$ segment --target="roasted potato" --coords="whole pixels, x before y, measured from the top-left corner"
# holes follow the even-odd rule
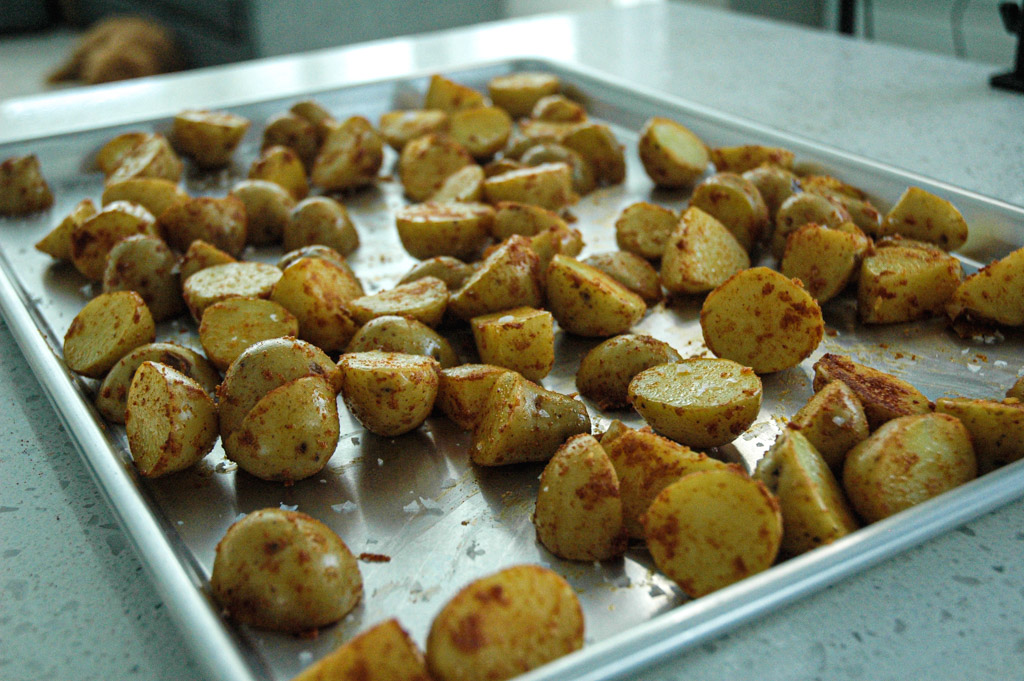
[[[871,430],[875,430],[887,421],[901,416],[931,412],[932,405],[926,397],[909,383],[894,376],[852,361],[850,357],[826,353],[814,365],[813,389],[817,392],[833,381],[840,380],[852,390],[860,401]]]
[[[137,234],[123,239],[115,244],[108,254],[103,279],[103,292],[134,290],[142,296],[156,322],[177,317],[186,310],[182,295],[177,257],[162,240],[154,236]]]
[[[680,123],[663,117],[653,117],[646,122],[641,130],[638,145],[639,154],[646,172],[656,185],[664,187],[685,187],[693,185],[704,173],[707,168],[709,157],[708,149],[698,136]]]
[[[649,260],[661,259],[671,235],[676,229],[679,222],[679,215],[673,210],[652,203],[640,201],[627,206],[618,216],[615,223],[616,235],[616,242],[620,249],[633,253]]]
[[[497,240],[502,241],[514,235],[533,236],[537,235],[552,227],[568,229],[566,222],[554,212],[536,205],[507,201],[502,201],[495,204],[495,214],[492,226],[492,236]]]
[[[537,100],[529,114],[530,118],[541,121],[560,123],[576,123],[583,122],[588,118],[583,106],[561,94],[548,94]]]
[[[595,179],[599,185],[615,185],[624,182],[626,171],[626,166],[623,148],[609,127],[603,124],[591,122],[583,122],[573,126],[567,134],[559,140],[560,144],[579,153],[593,168]]]
[[[327,246],[344,256],[351,254],[359,245],[359,235],[344,205],[330,197],[318,196],[308,198],[295,205],[283,228],[283,243],[286,251],[291,251],[308,246],[317,245]]]
[[[424,100],[423,109],[439,109],[450,114],[465,109],[487,105],[486,99],[483,94],[470,87],[454,81],[438,74],[434,74],[431,78]]]
[[[368,120],[360,116],[353,116],[338,125],[331,126],[321,146],[310,174],[310,179],[314,185],[326,191],[346,190],[366,186],[375,182],[383,162],[383,140]]]
[[[959,285],[946,305],[947,316],[955,322],[965,318],[972,321],[1018,326],[1024,325],[1024,248],[1019,248],[1001,259],[993,262],[965,279]]]
[[[433,357],[376,351],[343,354],[338,363],[342,379],[342,395],[349,410],[365,428],[376,434],[387,437],[394,437],[408,432],[420,426],[432,410],[438,389],[440,365]]]
[[[287,309],[299,319],[299,336],[328,352],[338,352],[344,350],[359,326],[347,305],[348,302],[363,295],[362,285],[350,272],[322,258],[300,258],[286,268],[270,292],[270,298]]]
[[[236,262],[207,267],[188,277],[183,283],[183,293],[185,301],[194,319],[201,320],[205,309],[216,302],[234,297],[250,297],[269,298],[282,276],[282,272],[273,266],[257,262]]]
[[[558,226],[553,226],[529,238],[529,246],[539,257],[539,269],[541,281],[546,284],[547,268],[554,256],[559,254],[571,257],[575,257],[582,251],[583,245],[582,235],[579,230]]]
[[[320,138],[315,125],[310,121],[292,112],[283,112],[268,119],[264,128],[261,148],[265,149],[275,146],[281,146],[289,148],[298,156],[307,169],[311,168],[319,150]]]
[[[247,219],[246,239],[248,243],[255,245],[266,245],[280,242],[297,202],[288,191],[276,183],[264,180],[244,180],[236,183],[229,194],[240,199],[244,206]]]
[[[629,382],[641,371],[662,364],[681,361],[682,357],[667,343],[646,335],[624,334],[606,340],[588,352],[581,361],[575,381],[580,394],[595,401],[602,410],[622,408],[629,406],[628,392]]]
[[[249,179],[262,180],[273,182],[281,186],[291,194],[296,201],[301,201],[309,194],[309,183],[306,171],[301,158],[291,148],[282,146],[272,146],[263,149],[259,157],[253,162],[248,174]]]
[[[492,387],[499,377],[512,371],[503,367],[483,364],[465,364],[441,369],[439,387],[436,403],[444,415],[465,430],[472,430],[484,412]]]
[[[737,146],[711,148],[709,153],[712,162],[718,172],[742,173],[756,168],[763,165],[775,166],[786,170],[792,170],[795,154],[791,151],[784,148],[758,145],[741,145]]]
[[[607,274],[631,291],[637,294],[647,303],[655,303],[662,299],[662,293],[661,282],[659,274],[647,260],[631,252],[620,250],[593,254],[585,258],[582,262],[595,268]]]
[[[576,335],[597,337],[618,335],[626,332],[643,317],[647,307],[643,299],[600,270],[564,255],[555,255],[548,266],[546,280],[549,307],[563,329]]]
[[[810,295],[820,303],[828,301],[844,290],[858,272],[862,260],[870,245],[870,240],[857,228],[848,223],[849,229],[834,229],[809,222],[788,235],[779,270],[786,276],[800,280]]]
[[[746,250],[729,230],[715,218],[696,207],[690,207],[683,214],[667,239],[661,261],[660,282],[672,294],[697,294],[713,290],[734,275],[750,266],[750,258]]]
[[[87,198],[79,202],[71,212],[55,227],[35,245],[36,249],[58,260],[71,260],[72,242],[71,236],[75,228],[86,220],[94,216],[97,211],[94,203],[91,199]]]
[[[158,217],[158,226],[168,245],[183,253],[195,240],[203,240],[235,257],[240,255],[247,241],[248,219],[244,202],[236,196],[230,195],[221,198],[207,197],[194,197],[182,202],[173,204]]]
[[[376,317],[391,315],[404,316],[421,322],[431,327],[437,326],[443,318],[447,306],[449,295],[447,286],[441,280],[431,277],[426,277],[409,284],[401,284],[373,295],[360,297],[350,301],[348,306],[360,327]]]
[[[900,234],[906,237],[937,244],[947,251],[954,250],[966,242],[968,234],[968,225],[961,214],[952,203],[918,187],[908,187],[885,217],[882,226],[882,233],[886,235]]]
[[[425,201],[440,189],[448,177],[465,166],[475,164],[472,155],[460,144],[446,134],[430,133],[409,141],[402,149],[398,163],[398,174],[406,195],[413,201],[421,202]]]
[[[159,134],[154,133],[145,135],[121,154],[115,168],[107,177],[107,183],[114,184],[131,178],[142,177],[152,177],[165,179],[177,184],[181,176],[183,165],[166,138]]]
[[[451,114],[449,134],[475,158],[481,160],[486,160],[502,149],[508,140],[512,129],[512,120],[503,108],[492,106],[461,109]]]
[[[180,279],[183,284],[192,274],[212,266],[238,262],[234,257],[211,244],[202,240],[195,240],[188,247],[180,263]]]
[[[806,224],[812,223],[835,229],[852,221],[852,215],[835,199],[808,192],[798,192],[786,199],[779,207],[775,217],[775,226],[771,240],[771,252],[777,259],[783,256],[787,239],[790,234]]]
[[[273,338],[296,336],[298,332],[298,321],[294,315],[277,303],[262,298],[234,297],[209,305],[203,312],[199,329],[199,339],[208,358],[220,370],[226,370],[243,351],[257,342]]]
[[[143,206],[154,216],[158,217],[174,204],[182,202],[188,199],[188,194],[175,183],[162,178],[148,177],[136,177],[106,185],[101,198],[101,205],[106,206],[116,201],[126,201]]]
[[[572,171],[568,164],[561,162],[537,165],[507,172],[487,178],[484,183],[484,196],[488,202],[494,204],[504,201],[511,201],[535,205],[554,211],[560,210],[574,202],[576,198],[572,188]]]
[[[451,256],[436,256],[422,261],[415,265],[399,280],[399,284],[407,284],[426,277],[431,277],[439,279],[445,283],[449,291],[454,291],[462,286],[475,270],[473,266]]]
[[[318,144],[323,142],[330,130],[337,122],[333,115],[318,102],[314,100],[305,100],[294,103],[288,111],[306,120],[314,126],[318,140]]]
[[[836,475],[841,475],[842,468],[846,453],[854,446],[868,437],[870,431],[864,409],[857,395],[847,384],[840,380],[834,380],[820,388],[789,422],[788,428],[799,431],[821,456]]]
[[[360,679],[364,681],[428,681],[429,675],[423,654],[394,618],[375,626],[343,644],[295,676],[291,681],[331,681]]]
[[[352,338],[344,352],[349,353],[364,352],[374,350],[386,352],[428,356],[434,358],[443,369],[459,364],[458,356],[448,340],[423,323],[411,318],[389,315],[374,318],[362,325]]]
[[[64,337],[64,358],[68,368],[75,372],[91,378],[100,378],[117,363],[119,359],[137,347],[155,341],[155,327],[153,319],[142,297],[133,290],[101,294],[89,301],[72,321]]]
[[[528,307],[539,308],[543,300],[543,294],[539,271],[539,259],[526,237],[513,236],[501,244],[485,259],[483,263],[449,299],[449,308],[453,314],[464,320],[490,313],[518,307]]]
[[[449,117],[446,112],[435,109],[424,109],[420,110],[400,110],[387,112],[381,116],[379,127],[380,134],[390,147],[400,152],[408,142],[421,136],[433,133],[446,133],[450,125]]]
[[[96,167],[108,177],[113,174],[129,152],[148,138],[151,134],[139,131],[132,131],[117,135],[106,142],[97,152],[95,158]]]
[[[532,381],[539,381],[549,373],[555,362],[553,318],[550,312],[528,307],[520,307],[471,318],[471,326],[477,350],[482,362],[512,369]]]
[[[106,266],[107,258],[113,246],[126,237],[140,234],[152,236],[157,236],[158,232],[153,216],[141,205],[119,201],[110,204],[94,215],[73,226],[71,232],[71,260],[77,270],[87,278],[98,281],[102,280]]]
[[[962,280],[962,269],[959,261],[951,255],[914,248],[892,247],[880,249],[865,257],[861,266],[858,281],[858,313],[862,322],[874,324],[903,322],[940,314]]]
[[[454,202],[480,202],[483,197],[483,185],[486,177],[483,169],[477,165],[470,165],[462,168],[447,177],[437,192],[430,197],[429,201],[435,203]]]
[[[298,260],[305,258],[318,258],[326,260],[345,271],[354,279],[355,275],[344,256],[332,248],[324,245],[317,244],[309,245],[284,253],[278,261],[277,266],[282,271]]]
[[[489,240],[494,214],[493,209],[485,204],[473,203],[424,203],[406,206],[396,211],[395,218],[400,240],[410,255],[419,259],[425,259],[443,255],[464,259],[475,258]]]
[[[878,210],[866,197],[863,192],[828,176],[805,176],[801,181],[801,185],[804,190],[834,199],[847,210],[853,222],[868,235],[875,236],[882,236],[882,215]]]
[[[488,92],[495,105],[507,111],[512,118],[519,118],[529,116],[540,99],[546,96],[557,94],[562,89],[558,77],[550,73],[534,72],[516,72],[494,77],[488,83]]]
[[[935,404],[935,412],[955,416],[969,431],[977,462],[979,475],[1024,458],[1024,404],[991,400],[960,398],[939,398]]]
[[[742,177],[753,184],[758,190],[767,207],[770,221],[774,224],[779,209],[786,199],[801,190],[800,181],[794,173],[778,166],[770,165],[761,165],[757,167],[742,173]]]
[[[736,174],[720,172],[705,179],[695,187],[690,200],[690,206],[698,208],[715,218],[725,226],[748,252],[758,243],[770,223],[768,209],[757,188],[753,183]]]
[[[547,163],[565,163],[570,166],[572,180],[571,184],[573,192],[580,196],[588,195],[597,187],[598,183],[594,168],[579,152],[564,146],[551,142],[542,142],[528,148],[521,155],[519,161],[526,166],[536,166]]]
[[[192,111],[182,111],[174,117],[171,137],[174,148],[181,154],[191,157],[196,164],[203,168],[213,168],[229,165],[233,154],[250,126],[250,121],[238,115],[228,112]]]

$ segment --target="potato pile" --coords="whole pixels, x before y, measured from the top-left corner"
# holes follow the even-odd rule
[[[794,368],[815,354],[825,332],[821,306],[852,288],[863,324],[892,324],[944,314],[965,334],[979,325],[1024,326],[1024,248],[966,278],[951,251],[967,241],[967,223],[949,201],[913,186],[883,215],[864,192],[826,174],[800,174],[790,150],[756,145],[711,148],[679,122],[655,116],[641,128],[636,154],[654,186],[691,196],[681,213],[645,200],[624,207],[613,222],[618,251],[582,255],[590,225],[573,228],[572,206],[584,196],[625,181],[626,152],[609,126],[592,120],[549,73],[517,73],[493,79],[485,93],[435,74],[419,109],[385,112],[377,126],[360,115],[340,119],[315,101],[302,101],[265,122],[259,156],[224,196],[189,196],[180,186],[184,156],[199,170],[229,167],[252,123],[230,112],[187,111],[175,118],[169,138],[145,131],[120,134],[99,150],[95,163],[107,178],[99,206],[86,198],[36,245],[104,289],[71,323],[63,350],[70,370],[102,381],[95,401],[104,418],[126,426],[132,459],[142,477],[168,475],[199,462],[220,440],[226,457],[255,477],[291,485],[323,470],[339,442],[339,409],[346,409],[371,433],[391,439],[417,429],[436,411],[471,433],[469,458],[476,466],[543,464],[534,516],[538,543],[563,560],[606,561],[640,548],[690,597],[698,598],[772,566],[777,559],[815,549],[1024,455],[1024,417],[1019,384],[1002,400],[941,399],[933,403],[908,383],[843,356],[825,354],[814,365],[814,391],[752,474],[703,451],[727,445],[748,430],[760,414],[764,376]],[[308,669],[300,679],[328,678],[354,669],[438,680],[509,678],[582,647],[583,616],[572,588],[550,570],[526,565],[504,569],[464,587],[438,614],[422,654],[396,620],[380,623]],[[266,508],[234,524],[218,547],[211,589],[230,618],[286,632],[313,629],[338,620],[362,597],[358,568],[340,537],[310,517]],[[343,204],[353,192],[387,181],[398,182],[407,203],[392,207],[396,238],[418,263],[393,286],[369,293],[347,260],[365,238]],[[634,330],[647,315],[664,314],[662,301],[695,300],[707,352],[685,357],[669,343]],[[0,214],[23,214],[52,202],[36,161],[15,158],[0,165]],[[560,333],[593,340],[575,376],[579,397],[548,390],[541,383],[556,364]],[[156,340],[156,324],[186,316],[195,323],[203,352]],[[649,425],[636,429],[615,420],[603,433],[593,433],[592,413],[632,407]],[[286,253],[274,264],[246,258],[251,246],[278,246]],[[460,329],[471,331],[476,356],[460,358],[450,337]],[[317,570],[297,557],[309,551],[341,567]]]

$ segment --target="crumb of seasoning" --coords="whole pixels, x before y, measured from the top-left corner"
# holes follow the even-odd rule
[[[391,557],[385,554],[362,552],[358,557],[360,561],[371,563],[387,563],[391,561]]]
[[[828,336],[833,337],[838,336],[839,331],[832,327],[826,327],[825,332]]]

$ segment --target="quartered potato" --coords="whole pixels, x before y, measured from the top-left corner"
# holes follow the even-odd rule
[[[140,346],[124,355],[108,372],[96,395],[95,404],[101,415],[107,420],[114,423],[124,423],[129,389],[136,371],[141,364],[148,361],[169,367],[192,379],[202,387],[207,393],[214,394],[221,379],[220,375],[203,356],[188,348],[173,343],[157,342]]]
[[[173,205],[188,199],[188,194],[175,183],[166,179],[150,177],[136,177],[113,183],[108,184],[104,189],[101,200],[102,205],[106,206],[116,201],[128,201],[142,206],[154,216],[158,217],[165,211]]]
[[[598,441],[588,433],[570,437],[558,450],[541,473],[539,490],[533,518],[538,540],[555,555],[568,560],[595,561],[608,560],[622,555],[627,547],[627,537],[623,524],[623,514],[618,481],[614,467]]]
[[[476,679],[499,681],[519,675],[583,647],[584,625],[583,613],[575,592],[564,579],[549,569],[534,565],[512,566],[472,582],[452,598],[435,617],[427,639],[426,656],[430,674],[437,681],[470,681]]]
[[[376,351],[343,354],[338,363],[342,379],[342,395],[349,410],[365,428],[376,434],[387,437],[394,437],[408,432],[420,426],[432,411],[438,389],[440,365],[433,357]]]
[[[794,173],[778,166],[770,165],[761,165],[757,167],[742,173],[742,177],[753,184],[758,190],[768,209],[770,221],[774,224],[778,210],[786,199],[801,190],[800,181]]]
[[[858,278],[858,314],[864,323],[897,323],[941,314],[962,279],[962,269],[959,261],[951,255],[916,248],[891,247],[880,249],[864,258]]]
[[[732,276],[750,266],[750,259],[747,251],[727,228],[719,221],[699,208],[691,207],[684,212],[667,239],[662,255],[660,276],[662,285],[672,294],[697,294],[710,291],[721,285]]]
[[[212,595],[232,620],[262,628],[293,633],[314,630],[340,620],[360,601],[363,591],[362,579],[356,559],[340,537],[321,522],[303,513],[275,508],[267,508],[253,512],[231,525],[217,547],[210,583]]]
[[[264,480],[291,483],[311,476],[321,471],[333,454],[338,443],[340,427],[335,390],[325,377],[317,375],[307,375],[274,388],[261,397],[223,441],[225,455],[247,473]]]
[[[358,280],[349,272],[326,260],[319,258],[301,258],[287,267],[274,285],[269,298],[282,305],[299,319],[299,337],[330,353],[343,351],[359,326],[347,306],[348,302],[363,295],[362,287]]]
[[[447,307],[449,295],[447,287],[444,282],[433,277],[425,277],[412,283],[402,284],[375,294],[354,299],[349,302],[349,308],[360,327],[376,317],[392,315],[402,316],[417,320],[430,327],[435,327],[441,322]]]
[[[555,163],[560,162],[568,164],[571,170],[573,191],[580,196],[587,195],[597,187],[597,179],[592,165],[578,152],[562,145],[551,142],[537,144],[527,149],[520,157],[520,163],[526,166],[536,166],[546,163]]]
[[[183,111],[175,116],[173,120],[172,137],[173,145],[178,152],[191,158],[202,168],[214,168],[224,166],[230,163],[233,154],[250,126],[250,121],[240,116],[228,112],[192,111]]]
[[[799,431],[789,430],[783,432],[768,453],[758,462],[754,477],[762,482],[778,500],[783,522],[782,552],[788,556],[795,556],[833,542],[857,530],[859,526],[839,484],[823,458]]]
[[[100,378],[117,363],[119,359],[137,347],[155,341],[155,327],[153,319],[142,297],[132,290],[101,294],[89,301],[72,321],[65,335],[63,349],[65,362],[72,371],[93,378]]]
[[[144,135],[122,153],[113,151],[110,159],[119,158],[112,172],[108,174],[107,183],[112,184],[132,178],[141,177],[152,177],[165,179],[177,184],[181,176],[183,164],[165,137],[156,133]]]
[[[335,649],[294,677],[291,681],[333,681],[337,680],[384,681],[430,681],[424,656],[415,643],[402,628],[396,619],[390,619],[369,629]]]
[[[446,133],[449,128],[449,117],[446,112],[435,109],[423,109],[419,110],[398,110],[385,113],[381,117],[379,127],[380,134],[388,145],[400,152],[409,141],[422,136],[433,133]]]
[[[318,196],[304,199],[293,208],[282,230],[284,250],[291,251],[313,245],[321,245],[332,249],[344,256],[351,254],[359,245],[359,235],[344,205],[330,197]]]
[[[560,144],[579,153],[593,169],[595,178],[599,185],[613,185],[622,183],[625,178],[626,166],[623,148],[609,127],[599,123],[584,122],[574,126],[560,141]]]
[[[820,303],[826,302],[842,292],[858,272],[862,258],[869,248],[870,240],[857,228],[850,223],[845,226],[851,229],[834,229],[809,222],[788,235],[779,270],[786,276],[799,279],[810,294]]]
[[[753,370],[726,359],[693,358],[671,363],[657,365],[636,374],[628,386],[628,401],[655,431],[685,445],[700,448],[719,446],[732,441],[753,423],[759,412],[762,395],[761,381]]]
[[[277,303],[262,298],[234,297],[212,304],[204,310],[199,327],[199,338],[208,358],[219,370],[226,370],[242,352],[260,340],[298,335],[298,321],[294,315]]]
[[[283,112],[268,119],[264,128],[261,149],[265,149],[275,146],[282,146],[292,149],[300,159],[306,168],[311,168],[319,150],[320,139],[315,125],[308,120],[292,112]]]
[[[423,109],[439,109],[450,114],[464,109],[480,107],[487,104],[484,95],[472,88],[454,81],[438,74],[434,74],[431,78],[425,97],[423,105]]]
[[[488,242],[494,215],[493,209],[485,204],[468,203],[433,203],[413,204],[399,209],[394,213],[400,241],[410,255],[419,259],[426,259],[442,255],[465,259],[475,258]]]
[[[621,250],[594,254],[587,257],[582,262],[593,267],[607,274],[631,291],[637,294],[647,303],[654,303],[662,299],[661,281],[657,270],[646,260],[640,256],[630,252]]]
[[[1019,248],[1001,259],[993,262],[965,279],[956,289],[946,305],[947,316],[955,322],[965,319],[979,322],[1018,326],[1024,325],[1024,248]]]
[[[337,122],[333,115],[318,102],[314,100],[305,100],[294,103],[290,108],[289,112],[303,118],[313,125],[316,131],[318,139],[318,143],[322,143],[329,131]]]
[[[555,362],[553,318],[550,312],[528,307],[521,307],[471,318],[471,325],[477,350],[482,362],[512,369],[532,381],[539,381],[549,373]]]
[[[854,446],[868,437],[870,431],[864,409],[857,395],[847,384],[840,380],[834,380],[821,387],[795,415],[788,424],[789,428],[800,432],[822,457],[835,474],[840,475],[846,453]]]
[[[107,257],[114,245],[124,238],[139,234],[157,236],[158,232],[153,216],[141,205],[118,201],[105,206],[102,210],[72,227],[70,244],[71,248],[71,260],[77,270],[90,279],[98,281],[102,280],[106,266]]]
[[[718,172],[743,173],[766,164],[788,170],[792,170],[794,159],[794,152],[784,148],[758,145],[739,145],[741,146],[718,147],[710,149],[710,158]]]
[[[423,323],[411,318],[389,315],[374,318],[362,325],[352,338],[344,352],[349,353],[364,352],[374,350],[432,357],[444,368],[452,367],[460,363],[458,357],[448,340]]]
[[[436,256],[422,261],[413,266],[399,281],[399,285],[411,283],[426,277],[436,278],[444,282],[450,292],[462,286],[475,270],[473,266],[451,256]]]
[[[487,201],[493,204],[504,201],[511,201],[535,205],[554,211],[558,211],[574,202],[576,198],[572,188],[572,171],[568,164],[562,162],[542,164],[510,171],[487,178],[484,183],[484,194]]]
[[[561,85],[558,77],[550,73],[536,72],[517,72],[495,77],[488,82],[488,92],[494,105],[506,110],[513,119],[529,116],[537,102],[543,97],[556,94],[560,91]]]
[[[447,177],[437,192],[430,197],[429,202],[440,203],[455,201],[466,202],[478,202],[482,200],[483,194],[483,184],[486,178],[484,171],[479,165],[470,165],[462,168]]]
[[[720,172],[700,182],[695,188],[690,200],[690,206],[699,208],[725,225],[741,245],[749,251],[761,238],[762,234],[769,226],[769,215],[767,207],[755,185],[737,174]]]
[[[814,351],[823,337],[824,325],[820,308],[817,303],[798,282],[763,266],[740,271],[709,294],[701,309],[701,327],[707,347],[718,356],[730,359],[752,368],[759,374],[771,373],[794,367]]]
[[[655,117],[648,120],[641,130],[638,148],[641,160],[648,175],[658,186],[669,187],[685,187],[693,185],[704,173],[708,165],[709,153],[707,148],[700,138],[683,125],[670,119],[659,117]]]
[[[542,282],[546,284],[547,268],[554,256],[559,254],[571,257],[575,257],[582,251],[583,245],[582,235],[579,230],[558,226],[554,226],[539,233],[530,238],[530,247],[539,257],[539,270]]]
[[[616,235],[616,242],[620,249],[633,253],[649,260],[658,260],[662,257],[670,237],[676,229],[679,222],[679,216],[673,210],[647,202],[636,202],[625,208],[619,215],[615,223]]]
[[[504,109],[494,106],[479,107],[463,109],[451,114],[449,134],[459,143],[476,159],[486,160],[504,148],[512,130],[512,119]]]
[[[899,234],[912,239],[917,239],[936,244],[948,251],[957,249],[966,242],[968,234],[968,226],[958,209],[948,201],[917,187],[909,187],[903,194],[885,217],[882,226],[882,233],[888,235]]]
[[[547,269],[547,293],[549,307],[563,329],[576,335],[596,337],[617,335],[626,332],[643,317],[647,307],[643,299],[600,270],[563,255],[554,255]]]
[[[550,228],[555,227],[568,229],[566,222],[554,212],[535,205],[509,201],[502,201],[494,205],[495,213],[492,228],[492,236],[497,240],[502,241],[514,235],[534,236]]]
[[[136,467],[142,477],[159,477],[186,469],[205,457],[212,449],[218,437],[217,407],[208,392],[194,380],[169,366],[145,360],[139,366],[131,382],[127,397],[124,418],[129,449]]]
[[[582,105],[560,94],[551,94],[538,99],[529,113],[530,118],[540,121],[563,123],[575,123],[584,122],[587,118],[586,111]]]
[[[236,262],[207,267],[188,277],[183,283],[183,293],[185,301],[194,319],[200,320],[205,309],[216,302],[234,297],[251,297],[268,298],[283,275],[276,267],[258,262]]]
[[[976,478],[977,463],[969,432],[957,418],[946,414],[930,413],[896,418],[884,424],[847,454],[843,472],[843,486],[856,511],[867,522],[877,521],[925,501]]]
[[[180,263],[180,278],[183,284],[192,275],[201,270],[212,266],[238,262],[234,257],[211,244],[205,241],[197,239],[190,244]]]
[[[331,126],[321,146],[310,174],[310,179],[314,185],[326,191],[344,190],[366,186],[375,182],[383,162],[383,140],[368,120],[361,116],[353,116],[338,125]]]
[[[465,320],[482,315],[518,307],[528,307],[539,308],[543,300],[543,293],[539,271],[539,257],[532,249],[526,237],[513,236],[494,249],[483,263],[449,299],[449,310],[458,317]]]
[[[139,131],[134,131],[120,134],[109,140],[98,150],[95,158],[96,166],[109,178],[120,165],[128,153],[148,138],[151,134]]]
[[[623,408],[629,406],[628,393],[629,384],[635,375],[646,369],[662,364],[681,361],[682,357],[667,343],[646,335],[624,334],[606,340],[588,352],[581,361],[575,381],[580,394],[595,401],[602,410]]]
[[[861,403],[871,430],[875,430],[884,423],[894,418],[907,415],[927,413],[933,407],[926,397],[909,383],[894,376],[852,361],[850,357],[826,353],[814,365],[813,389],[817,392],[833,381],[838,380],[843,382],[854,392]]]
[[[436,403],[444,415],[465,430],[472,430],[484,412],[492,387],[499,377],[512,371],[503,367],[484,364],[465,364],[442,369]]]
[[[547,390],[514,372],[508,372],[498,377],[491,390],[481,416],[474,428],[470,458],[476,464],[486,466],[506,465],[532,461],[547,461],[568,437],[590,431],[590,421],[585,405],[565,395]]]
[[[674,581],[692,598],[698,598],[769,568],[774,562],[781,544],[783,526],[778,502],[762,483],[751,479],[737,467],[691,473],[669,485],[652,502],[643,519],[647,545],[658,568]]]
[[[979,475],[1024,458],[1024,404],[991,400],[959,398],[939,398],[935,404],[935,412],[955,416],[969,430],[977,461]]]
[[[36,249],[58,260],[70,260],[72,247],[71,235],[76,227],[96,214],[96,208],[94,203],[91,199],[87,198],[79,202],[65,218],[35,245]]]
[[[282,146],[271,146],[262,150],[260,156],[253,162],[248,175],[249,179],[266,180],[280,185],[292,195],[295,200],[300,201],[309,194],[309,184],[306,171],[301,158],[291,148]]]
[[[406,195],[413,201],[425,201],[439,190],[449,176],[466,166],[474,164],[473,156],[460,144],[446,134],[430,133],[409,141],[402,149],[398,163],[398,174]]]
[[[103,292],[133,290],[142,296],[156,322],[177,317],[185,310],[178,267],[178,258],[161,239],[154,236],[138,234],[123,239],[116,243],[107,256],[105,270],[103,274]]]
[[[236,196],[229,195],[221,198],[207,197],[196,197],[174,204],[158,217],[158,225],[167,243],[178,251],[183,252],[196,240],[203,240],[236,257],[240,255],[247,241],[248,219],[244,202]]]
[[[247,219],[246,242],[255,245],[266,245],[280,242],[290,218],[292,210],[296,205],[296,201],[289,192],[276,183],[264,180],[243,180],[234,185],[230,193],[242,201]]]
[[[792,195],[781,204],[775,216],[775,226],[771,242],[771,252],[777,258],[782,258],[788,235],[806,224],[812,223],[835,229],[852,221],[852,217],[842,204],[831,198],[808,192],[800,192]]]

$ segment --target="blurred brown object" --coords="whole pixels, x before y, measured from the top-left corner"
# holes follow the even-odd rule
[[[94,84],[147,76],[179,70],[184,67],[170,31],[154,21],[138,17],[122,17],[107,18],[92,26],[85,34],[70,58],[47,78],[50,83],[79,80],[89,84]]]

